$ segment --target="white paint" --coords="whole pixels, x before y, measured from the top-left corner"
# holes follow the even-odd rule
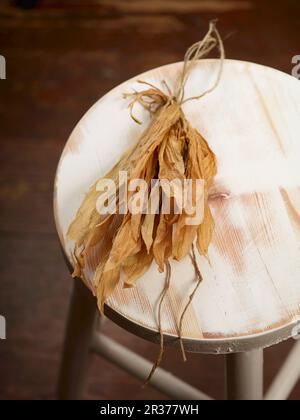
[[[295,55],[292,60],[292,64],[295,64],[294,68],[293,66],[292,74],[294,78],[300,79],[300,55]]]

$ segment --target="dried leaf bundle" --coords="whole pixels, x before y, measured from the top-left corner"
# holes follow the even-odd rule
[[[103,311],[105,301],[115,288],[123,271],[125,276],[124,283],[126,287],[132,287],[140,276],[147,271],[154,259],[160,271],[164,271],[166,263],[171,257],[179,261],[188,255],[195,238],[199,253],[205,256],[211,239],[214,223],[207,202],[208,190],[212,183],[216,172],[216,161],[215,156],[202,136],[187,121],[178,102],[156,88],[132,94],[135,102],[150,101],[158,107],[151,123],[130,154],[123,158],[105,178],[113,179],[119,185],[118,176],[119,171],[128,171],[128,180],[144,179],[150,187],[151,179],[177,181],[169,192],[164,189],[164,185],[159,185],[158,214],[146,213],[132,214],[128,211],[125,215],[113,214],[106,216],[100,215],[96,207],[96,201],[101,193],[97,189],[97,183],[90,190],[69,229],[68,235],[76,244],[77,251],[75,273],[82,273],[86,256],[93,246],[100,246],[99,265],[95,273],[94,281],[100,310]],[[182,207],[179,180],[183,183],[187,179],[194,181],[199,179],[204,180],[205,209],[204,216],[197,224],[189,225],[186,220],[194,216],[184,210],[176,215],[175,206]],[[172,199],[169,214],[163,214],[162,209],[164,196]],[[198,206],[193,189],[192,208]],[[121,201],[119,191],[117,191],[117,202]],[[145,201],[151,202],[150,192]],[[133,198],[134,194],[127,190],[128,195]],[[112,225],[116,229],[111,232]]]
[[[195,259],[194,242],[200,254],[206,256],[214,228],[214,221],[208,205],[208,192],[217,171],[216,158],[208,144],[199,132],[190,125],[183,112],[181,105],[188,100],[197,99],[212,91],[219,83],[224,55],[223,45],[214,22],[204,40],[192,46],[187,52],[181,81],[175,97],[145,82],[140,82],[147,86],[145,90],[124,95],[130,102],[129,106],[132,118],[139,123],[134,114],[134,105],[139,104],[151,113],[152,121],[134,147],[124,155],[111,171],[91,187],[68,231],[68,237],[75,242],[74,261],[74,276],[82,276],[87,256],[96,245],[99,263],[94,276],[94,286],[100,311],[104,312],[104,304],[117,285],[123,272],[124,287],[133,287],[154,261],[162,273],[167,266],[167,282],[169,288],[170,278],[170,258],[180,261],[189,254],[196,269],[197,289],[202,278]],[[220,70],[216,84],[199,97],[184,99],[184,87],[193,64],[212,50],[217,44],[221,50]],[[148,206],[148,212],[140,211],[134,214],[127,209],[124,214],[117,213],[104,215],[97,203],[104,192],[99,192],[99,186],[104,179],[110,179],[119,187],[114,191],[105,191],[105,199],[102,203],[103,208],[115,194],[118,206],[124,205],[124,188],[129,204],[142,199]],[[120,181],[119,173],[127,172],[128,182],[138,179],[143,179],[149,188],[144,192],[137,187],[135,191],[128,190]],[[195,187],[196,180],[202,180],[204,186],[202,199],[204,206],[202,217],[193,224],[187,222],[194,216],[200,204]],[[183,207],[182,186],[186,180],[192,180],[191,201],[192,214]],[[151,183],[153,179],[160,180],[156,187],[156,196],[152,195]],[[169,205],[168,212],[163,211],[167,197]],[[170,181],[172,188],[164,185],[164,180]]]

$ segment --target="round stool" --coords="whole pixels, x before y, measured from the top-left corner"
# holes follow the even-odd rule
[[[183,107],[188,120],[206,139],[217,157],[218,173],[209,196],[210,205],[216,224],[214,235],[209,251],[209,262],[197,254],[197,261],[204,279],[186,315],[182,331],[186,351],[202,353],[226,354],[228,399],[263,399],[263,349],[296,335],[300,315],[300,84],[296,79],[276,70],[250,63],[226,59],[221,83],[215,91],[200,100],[187,102]],[[136,108],[137,117],[144,123],[140,126],[131,120],[123,93],[141,89],[138,79],[151,83],[164,90],[163,80],[173,89],[182,67],[182,62],[153,70],[126,82],[114,89],[97,102],[80,121],[67,142],[58,167],[55,185],[55,215],[57,230],[67,262],[71,264],[74,244],[67,239],[66,233],[90,186],[109,171],[127,149],[135,143],[150,122],[150,118],[146,110]],[[141,378],[146,378],[150,364],[97,332],[94,327],[96,301],[90,292],[96,260],[91,254],[87,262],[88,272],[85,286],[79,279],[75,280],[59,386],[60,399],[81,398],[88,354],[93,350]],[[105,312],[108,317],[128,331],[148,340],[159,342],[156,312],[159,299],[164,286],[164,277],[154,264],[149,271],[139,279],[134,289],[123,289],[121,283],[107,302]],[[181,262],[171,261],[172,270],[171,287],[163,304],[162,321],[165,343],[178,346],[178,319],[195,285],[194,270],[187,257]],[[297,343],[267,395],[267,399],[285,399],[299,378],[300,363],[290,364],[300,358],[300,347]],[[193,71],[186,86],[186,98],[200,93],[213,83],[218,65],[217,60],[202,60]],[[167,373],[160,368],[150,382],[175,398],[209,399],[204,394],[178,380],[175,387],[168,383]]]

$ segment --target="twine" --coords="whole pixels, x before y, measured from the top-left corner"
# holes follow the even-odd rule
[[[162,292],[159,304],[158,313],[158,326],[160,337],[160,349],[158,357],[152,368],[150,373],[144,384],[144,388],[148,385],[157,369],[160,365],[162,361],[164,353],[164,336],[162,326],[162,306],[168,291],[170,287],[171,273],[171,266],[168,260],[166,266],[166,272],[165,283],[164,288]],[[180,342],[180,346],[184,362],[188,361],[187,360],[186,354],[182,337],[183,322],[186,314],[188,310],[199,287],[203,280],[196,258],[194,243],[192,246],[192,250],[190,254],[190,258],[194,268],[197,281],[197,283],[193,291],[189,297],[188,303],[186,305],[180,317],[179,326],[179,331],[178,333]]]
[[[139,83],[146,85],[151,88],[141,92],[127,93],[123,94],[124,98],[132,97],[133,99],[129,105],[131,118],[137,123],[142,124],[133,114],[133,109],[135,104],[138,103],[152,115],[162,106],[169,102],[175,101],[180,105],[193,100],[198,100],[213,92],[218,86],[221,80],[223,72],[225,57],[226,59],[224,44],[217,27],[217,20],[211,20],[209,27],[209,31],[203,39],[189,47],[185,55],[183,70],[180,78],[179,87],[176,94],[174,96],[165,80],[161,81],[169,94],[167,95],[154,85],[146,81],[138,80]],[[204,58],[217,47],[218,47],[220,55],[219,60],[219,67],[216,79],[214,83],[210,88],[198,95],[184,99],[185,93],[185,89],[188,78],[196,64],[199,60]]]
[[[151,380],[156,370],[159,366],[161,364],[164,352],[164,336],[162,326],[162,306],[170,286],[171,272],[171,266],[168,260],[166,263],[166,270],[165,283],[164,288],[161,295],[158,310],[158,325],[160,337],[160,351],[157,359],[153,366],[149,375],[144,384],[144,386],[147,386]]]
[[[180,346],[183,358],[183,361],[186,362],[187,360],[186,354],[182,337],[183,323],[186,314],[189,308],[198,289],[203,280],[196,258],[195,251],[195,247],[193,243],[192,248],[192,250],[190,254],[190,258],[194,268],[197,281],[197,283],[193,291],[189,297],[188,303],[186,305],[180,317],[179,324],[179,334]]]
[[[180,81],[178,92],[175,96],[178,102],[182,104],[192,100],[198,100],[202,98],[208,94],[214,91],[218,86],[220,82],[222,76],[224,63],[225,59],[225,50],[223,42],[219,32],[217,28],[217,20],[210,21],[209,30],[204,39],[196,43],[189,48],[186,53],[184,59],[184,65],[182,75]],[[202,93],[196,96],[191,97],[184,99],[185,89],[186,84],[189,76],[191,72],[198,60],[205,58],[215,47],[218,47],[220,54],[219,67],[217,77],[212,87],[211,87]]]

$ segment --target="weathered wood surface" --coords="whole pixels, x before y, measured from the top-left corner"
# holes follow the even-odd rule
[[[275,70],[249,63],[227,60],[221,84],[213,93],[201,100],[187,103],[184,107],[188,119],[207,139],[218,158],[218,174],[209,200],[216,222],[216,227],[209,253],[210,264],[204,259],[197,257],[204,280],[187,314],[183,334],[184,338],[201,339],[249,336],[275,329],[300,319],[300,260],[299,256],[300,234],[300,144],[299,140],[300,120],[300,84],[296,79]],[[56,182],[57,206],[57,222],[67,254],[71,254],[73,246],[66,237],[66,232],[89,186],[111,168],[129,146],[135,143],[149,121],[147,114],[140,110],[140,117],[145,123],[141,126],[135,125],[130,118],[121,93],[140,88],[135,78],[113,90],[90,109],[73,132],[66,146],[60,163]],[[129,320],[154,331],[157,327],[155,312],[164,283],[164,276],[154,266],[139,280],[136,289],[125,290],[120,287],[109,300],[108,305]],[[166,334],[176,335],[178,318],[195,284],[194,274],[190,259],[172,263],[172,286],[163,309],[163,327]],[[203,91],[213,82],[217,68],[217,61],[209,60],[197,65],[190,78],[186,91],[187,98]],[[163,79],[170,84],[177,79],[181,63],[154,70],[142,75],[141,79],[160,86]],[[86,275],[91,282],[98,260],[96,249],[89,259]]]

